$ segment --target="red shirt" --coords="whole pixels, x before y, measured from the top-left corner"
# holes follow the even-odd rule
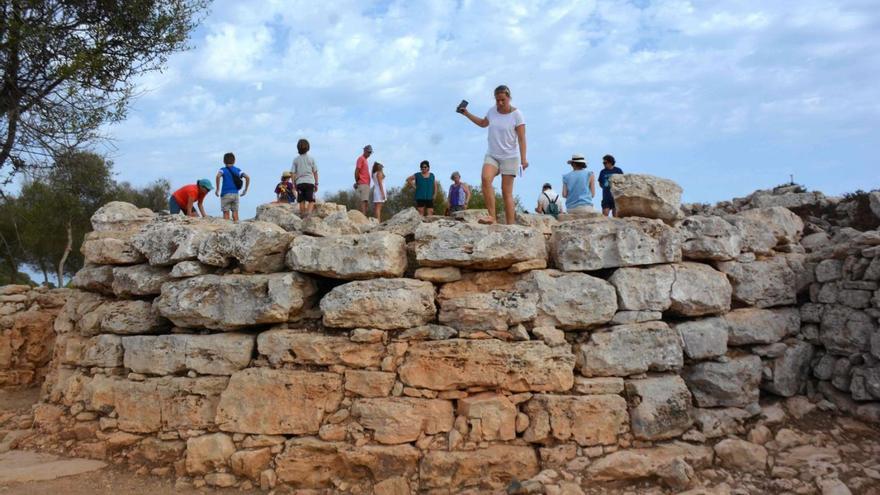
[[[356,168],[357,184],[370,184],[370,177],[369,166],[366,158],[362,155],[357,159]]]
[[[194,204],[203,199],[207,193],[207,191],[201,191],[197,184],[191,184],[182,187],[172,194],[181,209],[186,209],[188,203],[191,197],[193,204]]]

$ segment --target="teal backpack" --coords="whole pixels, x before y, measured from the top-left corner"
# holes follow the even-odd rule
[[[557,202],[559,198],[557,194],[556,199],[552,199],[545,192],[544,194],[547,198],[549,203],[545,213],[557,218],[560,212],[559,206]]]

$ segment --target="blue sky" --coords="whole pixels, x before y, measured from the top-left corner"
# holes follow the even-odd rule
[[[309,138],[320,172],[320,194],[351,187],[354,162],[364,144],[372,144],[375,158],[385,164],[389,185],[401,185],[425,158],[446,187],[451,172],[459,169],[465,181],[477,185],[487,134],[452,111],[463,97],[473,111],[482,114],[493,104],[492,89],[506,83],[526,118],[530,166],[515,191],[530,208],[546,180],[558,186],[572,152],[586,155],[594,172],[606,153],[614,154],[624,171],[665,176],[683,185],[685,201],[715,202],[786,182],[792,173],[796,181],[829,194],[880,187],[880,11],[875,0],[849,1],[510,1],[256,1],[240,2],[217,0],[190,42],[192,50],[172,56],[166,71],[139,80],[140,93],[124,122],[105,128],[113,146],[101,146],[114,162],[119,178],[141,185],[164,176],[175,188],[205,176],[213,180],[225,151],[235,151],[240,167],[253,177],[252,191],[242,199],[242,216],[251,216],[258,204],[271,201],[278,176],[291,165],[298,137]],[[212,195],[206,203],[209,214],[219,214],[219,200]]]

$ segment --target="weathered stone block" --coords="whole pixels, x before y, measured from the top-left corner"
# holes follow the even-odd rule
[[[259,221],[248,221],[234,224],[231,229],[223,229],[212,232],[205,237],[198,249],[198,258],[200,262],[211,266],[226,267],[235,261],[242,271],[250,273],[272,273],[284,270],[284,259],[289,245],[294,236],[275,224]]]
[[[796,300],[797,279],[784,257],[779,256],[771,258],[744,263],[736,261],[718,262],[716,265],[718,269],[726,274],[730,280],[733,289],[732,293],[734,300],[747,305],[763,308],[775,306],[795,304]]]
[[[430,435],[447,432],[452,429],[454,417],[452,402],[447,400],[394,397],[388,398],[356,399],[352,406],[352,414],[361,425],[368,430],[372,430],[374,441],[385,444],[397,444],[415,441],[423,434]]]
[[[626,391],[628,399],[631,405],[630,412],[632,431],[636,438],[644,440],[659,440],[677,437],[689,429],[693,423],[693,419],[691,402],[692,398],[686,384],[679,376],[669,375],[664,375],[635,380],[627,380],[626,385]]]
[[[147,260],[144,255],[136,249],[133,243],[133,239],[137,232],[135,229],[127,231],[91,232],[86,234],[80,249],[87,263],[99,265],[125,265],[142,263]]]
[[[187,473],[196,475],[203,474],[214,471],[218,468],[225,468],[228,461],[235,451],[235,446],[230,436],[223,433],[215,433],[187,439],[186,458],[186,467]]]
[[[129,266],[113,268],[112,280],[112,291],[116,296],[121,297],[148,296],[160,294],[162,284],[173,279],[170,275],[170,268],[147,265],[134,265]]]
[[[772,373],[772,378],[762,383],[762,388],[772,393],[786,397],[791,397],[798,393],[805,382],[808,375],[814,352],[813,346],[806,342],[797,340],[787,345],[783,354],[769,361],[769,367]]]
[[[732,311],[723,317],[728,329],[728,344],[734,346],[758,344],[768,344],[780,341],[787,336],[796,334],[800,328],[800,311],[796,308],[780,308],[770,309],[744,308]]]
[[[611,190],[614,196],[616,209],[615,214],[621,217],[639,217],[660,219],[671,223],[683,216],[680,208],[682,188],[672,180],[645,174],[620,174],[611,176]]]
[[[259,353],[268,357],[270,363],[274,365],[289,363],[326,366],[341,364],[349,367],[360,368],[379,367],[385,354],[385,346],[381,343],[365,343],[353,342],[346,336],[330,336],[285,329],[274,329],[263,333],[258,336],[257,343]]]
[[[504,395],[490,392],[486,392],[461,399],[458,402],[457,414],[467,419],[470,429],[470,438],[474,441],[479,441],[513,440],[516,436],[516,421],[518,412],[516,406]]]
[[[332,278],[351,280],[384,277],[401,277],[405,272],[407,265],[406,247],[404,238],[398,235],[385,232],[374,232],[360,235],[346,235],[322,238],[305,236],[299,236],[294,239],[286,256],[286,265],[296,271],[315,274]]]
[[[396,380],[396,374],[387,372],[375,371],[345,370],[345,390],[361,397],[385,397],[389,395]]]
[[[216,422],[222,431],[258,434],[316,434],[326,413],[335,411],[342,399],[342,377],[333,373],[249,368],[233,374],[226,389],[222,393],[217,411]],[[260,403],[260,407],[253,406]]]
[[[97,232],[130,230],[141,226],[148,223],[154,219],[156,214],[147,208],[139,208],[132,204],[120,201],[112,201],[103,205],[91,216],[90,220],[93,230]]]
[[[351,282],[335,287],[320,301],[324,324],[331,327],[389,329],[410,328],[425,324],[433,320],[436,312],[434,286],[428,282],[409,279],[397,278],[395,279],[377,279]]]
[[[533,320],[537,315],[537,306],[538,294],[519,286],[523,276],[498,271],[464,274],[461,280],[443,285],[438,296],[440,310],[438,319],[442,323],[453,327],[460,332],[491,331],[507,331],[509,326]]]
[[[180,327],[201,327],[220,330],[232,330],[262,324],[283,323],[297,319],[304,310],[310,308],[312,296],[317,292],[315,282],[297,273],[279,273],[258,275],[207,275],[169,282],[162,286],[162,294],[155,300],[155,304],[161,314]]]
[[[298,215],[299,209],[298,205],[286,203],[269,203],[267,204],[259,205],[256,210],[255,220],[274,224],[289,232],[297,232],[301,230],[303,221]]]
[[[151,265],[172,265],[182,261],[197,259],[202,242],[213,232],[224,230],[229,230],[234,227],[230,222],[217,218],[201,218],[187,217],[180,215],[171,215],[164,217],[159,217],[154,221],[144,226],[132,239],[132,243],[137,250],[144,255]]]
[[[451,339],[443,341],[414,342],[410,344],[403,362],[398,371],[401,381],[408,386],[438,390],[454,390],[477,386],[494,387],[517,392],[534,391],[567,391],[573,386],[574,355],[565,347],[549,347],[537,341],[510,343],[494,340],[475,340]]]
[[[691,359],[700,360],[726,355],[728,342],[728,325],[724,317],[711,317],[697,320],[685,321],[674,325],[675,329],[681,334],[686,355]]]
[[[495,445],[489,447],[472,451],[453,451],[431,450],[426,452],[421,462],[419,470],[420,488],[425,489],[439,488],[448,489],[473,488],[483,490],[505,488],[512,479],[523,480],[528,479],[540,472],[540,465],[534,448],[523,446]]]
[[[502,269],[522,261],[548,258],[543,233],[531,228],[515,225],[483,225],[443,220],[442,221],[420,224],[415,231],[416,247],[416,260],[420,266],[455,266],[476,269]]]
[[[529,417],[529,426],[523,434],[523,440],[534,443],[552,443],[556,441],[564,442],[573,440],[582,446],[607,445],[616,445],[619,434],[625,432],[628,418],[625,399],[617,395],[567,396],[538,394],[524,405],[524,411]]]
[[[676,225],[682,242],[682,254],[684,259],[699,260],[709,260],[722,261],[735,259],[741,252],[742,240],[739,230],[721,217],[713,216],[692,216],[684,219]]]
[[[71,286],[75,288],[106,294],[112,294],[113,276],[113,271],[114,267],[110,265],[94,265],[88,263],[76,273],[71,282]]]
[[[594,376],[625,376],[652,371],[665,371],[681,368],[683,364],[683,352],[680,334],[663,322],[648,322],[639,324],[614,326],[605,331],[592,332],[589,341],[581,344],[577,347],[579,368],[582,375],[589,377]]]
[[[140,373],[162,375],[179,373],[189,369],[201,374],[228,375],[246,367],[250,362],[254,346],[254,336],[246,334],[231,333],[227,334],[195,335],[180,334],[153,336],[139,336],[123,337],[122,344],[125,349],[125,366],[135,372]]]
[[[551,238],[551,251],[556,267],[564,271],[587,271],[618,267],[677,262],[681,260],[681,250],[680,239],[673,229],[660,221],[641,218],[608,219],[604,218],[588,219],[564,222],[554,228]]]
[[[849,308],[845,306],[836,305],[826,305],[822,315],[819,331],[819,339],[828,351],[834,354],[847,356],[858,353],[871,351],[871,336],[877,333],[877,322],[863,311]]]
[[[743,407],[757,402],[759,395],[758,386],[761,380],[762,363],[760,357],[752,355],[731,358],[725,362],[700,362],[685,369],[682,375],[691,391],[698,406],[703,407],[714,407],[718,406],[733,407]]]

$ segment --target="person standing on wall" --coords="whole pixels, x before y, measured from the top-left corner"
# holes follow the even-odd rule
[[[384,183],[385,176],[384,169],[384,165],[378,162],[374,162],[372,169],[372,200],[374,207],[374,217],[381,223],[381,216],[382,208],[387,198]]]
[[[423,216],[434,215],[434,197],[439,189],[439,184],[435,179],[434,174],[430,172],[430,165],[427,160],[423,160],[420,164],[420,172],[413,175],[407,178],[406,183],[408,186],[415,185],[415,196],[416,206],[419,212]]]
[[[466,209],[470,199],[471,193],[469,186],[465,183],[461,181],[461,177],[458,171],[454,171],[450,178],[453,182],[449,189],[448,196],[448,206],[447,215],[458,211],[462,211]]]
[[[226,152],[223,157],[224,167],[219,170],[215,179],[217,188],[215,194],[221,198],[221,208],[224,219],[229,220],[231,215],[234,222],[239,222],[239,198],[248,192],[250,181],[250,177],[234,165],[236,161],[235,156],[232,152]],[[243,186],[244,190],[239,193]]]
[[[619,174],[623,174],[623,171],[615,165],[616,161],[612,155],[608,154],[603,157],[603,169],[599,172],[598,181],[602,189],[602,199],[601,203],[603,216],[616,216],[616,211],[613,195],[610,188],[610,180],[612,175]]]
[[[298,156],[293,160],[292,169],[299,205],[300,217],[304,218],[312,213],[315,203],[315,196],[318,190],[319,178],[318,168],[314,159],[309,153],[310,149],[310,142],[306,139],[298,139],[297,146]]]
[[[566,200],[566,209],[569,214],[589,213],[594,211],[592,201],[595,196],[595,181],[592,171],[587,171],[587,161],[583,155],[574,154],[571,159],[567,163],[572,167],[572,171],[564,175],[562,179],[563,184],[562,195]]]
[[[354,175],[355,179],[354,187],[360,211],[366,216],[370,199],[370,170],[368,160],[373,151],[371,145],[366,145],[363,149],[363,154],[359,156],[356,162],[356,166]]]
[[[515,218],[515,209],[513,193],[514,180],[520,168],[524,170],[528,167],[525,125],[524,118],[520,110],[511,105],[511,94],[508,86],[502,85],[495,88],[494,95],[496,104],[488,110],[485,117],[480,118],[466,110],[466,102],[462,102],[456,110],[481,128],[488,128],[488,150],[485,156],[481,175],[482,183],[482,190],[489,216],[479,221],[483,223],[496,223],[496,210],[493,180],[499,173],[502,177],[501,187],[505,213],[505,223],[513,225]]]

